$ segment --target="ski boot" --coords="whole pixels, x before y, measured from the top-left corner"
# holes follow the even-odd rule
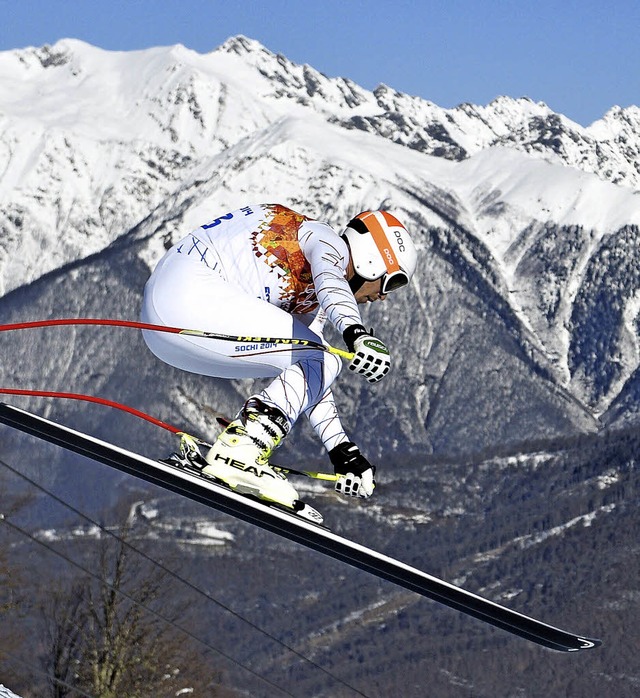
[[[257,398],[252,396],[245,404],[238,416],[223,431],[205,456],[207,465],[202,469],[203,474],[220,480],[238,493],[251,495],[298,513],[302,505],[299,501],[297,492],[282,473],[270,467],[268,460],[274,450],[288,433],[290,427],[286,417],[279,409],[267,405]]]

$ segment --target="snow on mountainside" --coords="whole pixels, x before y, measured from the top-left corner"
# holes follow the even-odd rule
[[[637,108],[615,109],[586,129],[527,99],[501,98],[486,106],[463,105],[450,111],[382,85],[372,92],[275,55],[254,41],[238,36],[206,56],[178,46],[123,53],[103,51],[71,39],[46,47],[0,53],[0,317],[4,323],[55,317],[138,317],[143,285],[165,247],[192,228],[233,207],[257,201],[279,201],[340,226],[362,208],[388,207],[406,223],[419,247],[419,267],[408,289],[364,309],[364,319],[392,348],[392,370],[381,385],[371,386],[345,370],[334,388],[347,431],[380,466],[375,500],[349,503],[316,484],[300,484],[302,496],[316,503],[333,530],[533,615],[602,632],[606,644],[590,670],[550,671],[543,657],[536,672],[518,670],[531,664],[531,649],[437,607],[418,604],[355,570],[328,564],[228,516],[205,510],[208,522],[223,522],[224,565],[211,545],[191,558],[189,522],[202,517],[188,502],[4,427],[0,441],[0,457],[86,511],[101,512],[128,499],[158,502],[159,526],[182,527],[181,571],[260,624],[370,694],[423,695],[427,680],[439,696],[459,695],[462,683],[480,695],[522,694],[528,684],[546,696],[615,688],[616,695],[635,695],[638,677],[611,667],[632,665],[635,598],[637,420],[640,413],[640,212],[639,173],[640,120]],[[235,413],[254,383],[203,378],[162,364],[145,348],[140,333],[118,328],[62,327],[1,334],[0,386],[83,392],[131,405],[206,438],[217,433],[216,415]],[[73,401],[11,398],[10,402],[154,458],[176,446],[173,436],[127,414]],[[272,646],[222,620],[230,646],[243,648],[253,665],[297,681],[303,671],[275,654]],[[326,454],[302,419],[277,457],[284,464],[328,467]],[[69,526],[69,515],[40,495],[41,526]],[[311,675],[294,691],[326,696],[326,677]],[[592,434],[608,421],[631,426],[618,434]],[[143,507],[136,521],[153,540],[149,517]],[[214,627],[210,607],[198,617],[208,633]],[[26,579],[38,579],[46,562],[29,554],[38,569]]]
[[[569,409],[568,421],[582,429],[618,397],[640,363],[639,279],[635,269],[637,231],[640,225],[639,182],[640,113],[637,108],[613,109],[602,120],[585,129],[529,99],[501,98],[484,107],[465,105],[449,110],[381,85],[372,93],[343,78],[330,79],[310,67],[297,65],[242,36],[203,56],[180,46],[121,53],[104,51],[75,40],[0,54],[0,287],[5,294],[68,264],[108,250],[115,243],[152,267],[168,244],[216,213],[254,201],[282,201],[340,227],[357,210],[385,206],[397,212],[415,234],[422,261],[411,291],[396,303],[412,308],[412,323],[380,307],[368,311],[373,325],[395,321],[408,346],[417,339],[423,351],[418,364],[399,356],[398,367],[412,386],[406,407],[424,423],[434,448],[451,448],[451,413],[465,396],[452,378],[478,360],[486,389],[500,392],[506,366],[515,359],[537,397],[521,390],[522,411],[527,403],[543,434],[551,422],[564,429],[554,410]],[[528,432],[532,424],[515,426],[510,416],[505,422],[505,439]],[[476,411],[490,423],[496,408],[487,400]],[[487,438],[473,429],[465,435],[469,445],[481,446]],[[120,314],[137,315],[137,306]]]
[[[405,96],[381,85],[373,94],[344,79],[329,79],[308,66],[297,65],[240,36],[230,40],[211,54],[201,55],[180,46],[125,53],[103,51],[76,40],[63,40],[52,46],[0,53],[0,200],[2,208],[2,248],[0,281],[6,291],[72,259],[103,248],[178,189],[185,177],[197,173],[201,164],[228,148],[244,143],[250,157],[251,140],[283,117],[309,118],[311,114],[353,129],[362,129],[427,154],[458,160],[496,146],[509,147],[598,174],[602,177],[637,188],[639,181],[640,112],[635,108],[613,110],[601,121],[585,130],[539,104],[502,97],[484,108],[465,105],[447,111],[422,99]]]

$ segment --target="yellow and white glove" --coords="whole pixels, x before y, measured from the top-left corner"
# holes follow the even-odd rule
[[[361,325],[354,325],[347,328],[343,334],[343,338],[349,350],[355,355],[347,367],[356,373],[363,374],[370,383],[378,382],[387,374],[390,368],[390,356],[389,351],[384,343],[373,335],[373,330],[368,331]]]

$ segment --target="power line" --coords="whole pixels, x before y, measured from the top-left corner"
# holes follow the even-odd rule
[[[106,586],[130,602],[178,630],[208,649],[219,654],[229,661],[247,671],[281,693],[295,698],[291,693],[277,685],[241,662],[235,659],[223,651],[213,646],[187,629],[179,625],[167,616],[139,602],[135,598],[106,581],[97,574],[87,569],[66,555],[45,542],[40,540],[18,525],[8,520],[5,516],[0,514],[0,520],[12,529],[61,558],[65,561]]]
[[[19,477],[70,511],[84,519],[125,546],[130,550],[152,564],[196,593],[242,622],[255,631],[274,642],[292,654],[320,671],[341,685],[358,695],[367,698],[366,694],[351,685],[296,649],[243,616],[196,585],[119,536],[50,491],[43,486],[0,459],[0,464]]]

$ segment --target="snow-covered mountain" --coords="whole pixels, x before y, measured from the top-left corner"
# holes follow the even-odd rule
[[[384,206],[396,212],[414,234],[421,252],[419,270],[409,292],[368,311],[367,321],[390,330],[397,343],[394,372],[387,383],[385,409],[371,390],[346,378],[343,399],[356,432],[387,424],[391,410],[397,449],[406,444],[448,453],[483,448],[494,442],[594,429],[612,404],[617,419],[627,419],[637,408],[636,372],[640,363],[640,277],[636,264],[640,221],[640,109],[615,109],[586,129],[528,99],[501,98],[484,107],[464,105],[448,110],[382,85],[372,93],[345,79],[327,77],[308,66],[297,65],[244,37],[235,37],[205,56],[179,46],[124,53],[104,51],[75,40],[0,54],[0,274],[3,313],[22,320],[61,314],[138,316],[139,295],[147,273],[170,243],[214,214],[254,201],[280,201],[340,227],[355,211]],[[113,358],[106,354],[68,363],[66,382],[93,393],[100,386],[86,377],[113,370]],[[35,358],[30,370],[18,364],[6,369],[5,379],[41,386],[57,374]],[[114,297],[91,295],[113,283],[114,266],[127,267],[127,290]],[[104,346],[116,353],[123,345],[103,336]],[[127,395],[140,404],[140,385]],[[362,405],[370,405],[374,415],[363,416]]]
[[[0,53],[0,323],[59,317],[138,317],[143,284],[165,248],[186,231],[233,207],[257,201],[280,201],[341,227],[356,210],[384,206],[394,211],[414,234],[421,257],[410,288],[365,310],[365,318],[393,348],[393,370],[378,387],[344,374],[335,388],[348,430],[380,466],[375,499],[349,503],[316,483],[299,485],[302,496],[315,502],[334,530],[530,614],[603,635],[606,646],[584,664],[556,671],[547,655],[532,657],[530,648],[432,605],[426,606],[362,573],[320,559],[252,527],[127,477],[4,426],[0,430],[0,458],[87,512],[110,512],[108,504],[145,501],[134,521],[141,535],[163,547],[179,529],[180,571],[225,602],[371,695],[423,695],[427,682],[438,696],[459,695],[461,686],[477,695],[549,695],[614,690],[618,696],[635,695],[639,679],[632,669],[637,610],[637,435],[633,424],[640,410],[640,277],[637,264],[640,220],[640,110],[615,108],[587,129],[527,99],[501,98],[486,106],[463,105],[450,111],[382,85],[372,92],[275,55],[254,41],[238,36],[206,56],[178,46],[123,53],[107,52],[71,39],[46,47]],[[115,328],[62,327],[0,334],[0,386],[83,392],[126,403],[203,436],[212,436],[216,414],[233,414],[252,388],[247,382],[204,379],[163,365],[148,352],[138,332]],[[172,436],[119,411],[67,401],[10,399],[14,403],[155,458],[176,446]],[[326,676],[299,669],[246,629],[233,629],[223,618],[219,626],[228,648],[241,649],[258,669],[308,695],[337,695]],[[278,454],[280,462],[328,464],[308,426],[299,425]],[[68,530],[70,515],[41,493],[25,514],[39,528]],[[224,532],[206,553],[196,523],[204,519]],[[27,580],[53,577],[44,558],[25,550],[34,570]],[[209,605],[199,615],[203,633],[219,631]],[[617,434],[591,435],[608,422],[622,428]]]

